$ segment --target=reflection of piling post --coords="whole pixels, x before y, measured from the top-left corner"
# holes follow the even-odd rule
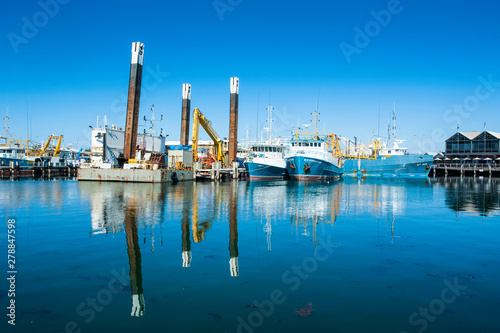
[[[239,270],[238,257],[239,255],[237,242],[238,242],[237,219],[237,203],[238,199],[237,190],[237,183],[232,183],[232,188],[230,193],[229,204],[229,225],[230,231],[229,238],[230,266],[230,270],[231,276],[239,276]]]
[[[191,251],[190,228],[190,206],[187,200],[188,194],[185,193],[184,199],[184,203],[182,213],[182,222],[181,226],[182,232],[182,267],[190,267],[191,260],[192,258]]]
[[[231,167],[233,162],[237,161],[237,140],[238,118],[238,108],[239,86],[239,79],[236,77],[230,77],[230,113],[229,136],[229,144],[228,151],[229,157],[228,166]]]
[[[127,249],[130,269],[129,273],[132,292],[132,309],[131,316],[141,316],[144,314],[145,306],[143,291],[142,280],[141,255],[139,243],[137,224],[136,213],[135,207],[126,208],[125,221],[125,228],[127,244]]]
[[[130,70],[129,86],[127,108],[124,147],[124,157],[126,160],[135,158],[136,146],[137,140],[138,122],[140,101],[144,50],[144,44],[139,42],[134,42],[132,45],[132,54]]]
[[[189,136],[190,116],[190,112],[191,90],[191,84],[183,84],[182,103],[182,111],[181,130],[180,145],[189,145]]]

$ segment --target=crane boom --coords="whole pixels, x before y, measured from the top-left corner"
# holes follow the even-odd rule
[[[62,140],[63,136],[61,135],[59,136],[53,136],[53,138],[58,138],[57,144],[55,150],[53,154],[54,157],[59,157],[61,145]]]
[[[38,156],[43,156],[43,155],[47,150],[52,140],[53,136],[51,135],[49,135],[49,136],[43,147]]]
[[[197,153],[199,133],[199,125],[201,124],[205,130],[208,135],[209,135],[213,142],[214,155],[217,160],[224,163],[222,151],[222,141],[213,128],[210,122],[203,114],[199,109],[200,108],[195,108],[193,114],[193,122],[192,141],[193,157],[193,161],[197,161],[198,159]]]
[[[60,153],[61,144],[63,136],[64,135],[55,136],[50,134],[42,149],[39,154],[36,155],[39,156],[43,156],[47,151],[52,141],[53,140],[58,139],[53,155],[54,157],[58,157]]]

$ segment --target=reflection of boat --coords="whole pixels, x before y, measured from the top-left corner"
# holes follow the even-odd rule
[[[248,182],[247,185],[248,195],[247,200],[247,204],[252,206],[252,210],[256,216],[260,216],[260,222],[262,226],[262,230],[266,236],[267,250],[272,251],[271,237],[273,232],[273,222],[282,218],[287,212],[288,203],[287,190],[288,186],[287,182],[275,181],[269,181],[267,182]]]
[[[341,196],[343,183],[340,181],[333,185],[324,183],[294,182],[292,186],[288,186],[286,195],[290,203],[288,206],[288,212],[291,218],[290,220],[291,224],[295,229],[298,235],[308,237],[316,246],[318,243],[318,237],[321,238],[321,230],[324,230],[324,226],[328,224],[334,226],[340,213]],[[307,197],[310,200],[302,200]]]

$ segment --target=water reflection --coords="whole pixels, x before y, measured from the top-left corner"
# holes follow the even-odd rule
[[[238,251],[238,238],[237,219],[238,191],[238,182],[234,182],[231,184],[231,188],[229,196],[229,249],[230,259],[229,263],[230,267],[230,273],[232,277],[239,276]]]
[[[204,240],[206,232],[210,230],[214,221],[220,219],[222,200],[222,187],[215,183],[208,183],[210,184],[203,183],[199,184],[194,182],[192,192],[188,197],[181,198],[185,201],[192,197],[193,240],[198,243]],[[202,218],[202,222],[200,224],[200,217]]]
[[[81,194],[89,197],[91,204],[91,212],[92,234],[106,234],[122,232],[123,231],[125,216],[125,208],[129,200],[137,200],[137,215],[140,219],[138,222],[151,227],[152,239],[152,249],[154,252],[155,236],[155,226],[162,223],[167,207],[165,205],[166,188],[159,184],[135,184],[113,183],[98,183],[82,182],[78,184]]]
[[[385,223],[392,242],[397,236],[397,220],[415,213],[415,202],[419,204],[432,201],[437,189],[441,200],[454,211],[478,212],[482,214],[498,214],[500,204],[498,180],[450,179],[429,180],[425,179],[371,179],[361,180],[349,178],[345,180],[330,183],[282,182],[185,183],[174,185],[93,184],[85,183],[79,184],[80,191],[90,198],[91,231],[94,235],[125,232],[130,270],[130,280],[132,292],[132,316],[143,316],[145,311],[139,236],[151,237],[151,246],[154,250],[155,226],[159,226],[160,239],[171,236],[180,241],[182,267],[192,267],[196,262],[200,268],[207,264],[207,260],[200,256],[200,261],[193,262],[192,247],[205,245],[209,232],[214,233],[210,242],[220,239],[214,230],[224,230],[224,239],[229,235],[229,269],[231,278],[239,276],[238,221],[245,232],[249,232],[248,221],[260,222],[259,237],[265,237],[268,252],[273,250],[272,237],[285,238],[283,226],[290,226],[297,237],[307,237],[316,246],[320,237],[329,234],[327,227],[354,221],[358,223]],[[176,228],[169,228],[169,233],[163,234],[163,223],[173,223]],[[245,249],[250,245],[244,243]]]
[[[432,180],[435,186],[445,188],[445,203],[450,209],[458,213],[463,212],[473,215],[488,216],[499,215],[500,203],[500,184],[499,179],[495,178],[449,177]]]
[[[137,198],[132,197],[128,201],[125,210],[125,222],[124,220],[127,245],[127,252],[129,260],[129,267],[130,265],[129,273],[132,292],[132,307],[131,316],[144,316],[145,304],[143,290],[141,260],[141,254],[139,242],[137,223]]]
[[[429,195],[430,183],[428,179],[424,178],[412,179],[398,178],[380,179],[368,178],[364,180],[359,180],[351,178],[347,178],[344,182],[345,190],[343,194],[347,206],[342,210],[349,214],[359,215],[367,213],[376,217],[390,215],[401,216],[406,214],[406,207],[409,201],[407,200],[417,200]],[[411,198],[408,196],[411,191]]]
[[[339,206],[341,198],[343,183],[341,182],[325,183],[321,184],[315,183],[304,183],[294,182],[289,189],[288,198],[289,196],[290,223],[301,236],[311,237],[314,246],[318,244],[318,226],[328,224],[334,225],[339,215]]]
[[[287,206],[287,182],[277,181],[266,182],[268,181],[258,182],[253,181],[251,182],[243,183],[244,191],[244,205],[252,208],[252,214],[257,221],[259,221],[263,232],[266,238],[267,251],[272,251],[272,223],[285,216],[289,213],[285,210]]]
[[[188,200],[184,200],[182,211],[182,220],[181,224],[182,236],[182,267],[190,267],[192,258],[191,247],[190,230],[190,226],[191,208]]]

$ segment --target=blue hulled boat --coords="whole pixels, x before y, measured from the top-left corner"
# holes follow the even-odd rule
[[[24,167],[33,165],[33,161],[28,159],[25,153],[25,148],[21,147],[16,147],[2,146],[0,149],[0,166],[15,166]]]
[[[273,121],[272,116],[273,106],[269,105],[267,108],[268,114],[268,127],[264,129],[267,131],[266,143],[254,143],[251,147],[251,151],[245,163],[245,165],[249,173],[250,180],[260,180],[283,179],[286,177],[286,164],[284,158],[284,154],[286,149],[281,139],[273,140],[271,136],[272,132],[272,125]]]
[[[278,144],[268,144],[260,143],[252,145],[250,155],[245,164],[249,172],[249,176],[251,180],[268,179],[283,179],[286,174],[286,164],[284,158],[284,154],[285,146]]]
[[[395,176],[404,177],[426,177],[428,174],[433,161],[433,155],[414,155],[406,154],[404,155],[383,155],[370,159],[349,159],[344,161],[344,171],[346,175],[357,176],[357,175],[366,176],[393,177]]]
[[[286,169],[291,179],[296,180],[326,180],[337,179],[341,177],[343,173],[343,168],[339,166],[339,160],[334,155],[326,139],[322,139],[316,135],[311,139],[304,138],[300,139],[299,138],[291,140],[290,151],[286,158]]]
[[[392,147],[388,147],[390,143],[390,133],[388,133],[388,138],[386,143],[381,143],[379,139],[367,146],[363,145],[356,145],[347,155],[343,164],[345,175],[358,176],[401,177],[426,177],[428,174],[433,163],[433,155],[411,154],[407,154],[407,149],[399,146],[405,140],[400,140],[396,139],[396,115],[394,107],[393,114],[392,139]]]

